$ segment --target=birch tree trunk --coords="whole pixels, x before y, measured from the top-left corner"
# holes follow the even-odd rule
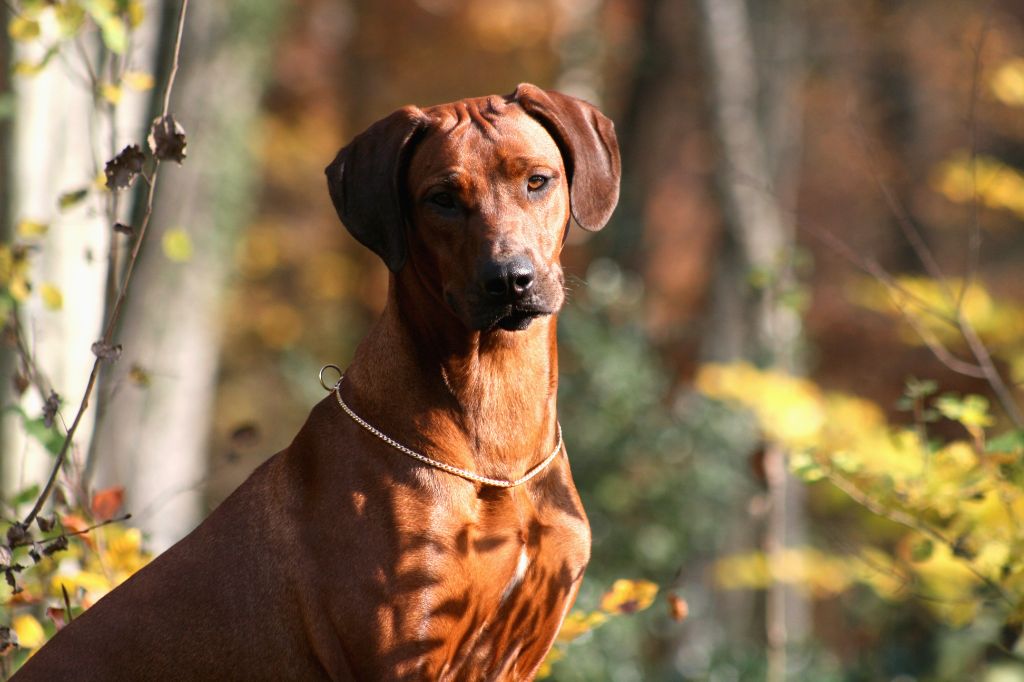
[[[97,31],[82,35],[80,53],[65,44],[63,59],[55,59],[37,75],[13,78],[13,158],[10,184],[10,211],[15,222],[26,219],[49,225],[47,233],[39,240],[30,275],[37,289],[23,306],[21,323],[37,362],[65,402],[64,410],[76,410],[93,360],[92,343],[99,338],[105,299],[108,249],[112,233],[105,211],[108,194],[93,190],[87,200],[66,211],[59,210],[57,198],[62,193],[91,187],[104,162],[127,144],[140,141],[148,95],[125,89],[113,117],[104,116],[99,102],[82,75],[87,71],[82,59],[95,59],[100,41]],[[15,414],[7,413],[4,434],[4,485],[8,491],[46,479],[53,458],[37,443],[26,439]],[[135,33],[131,60],[134,68],[143,72],[151,68],[153,37],[151,24],[144,24]],[[69,457],[72,468],[80,468],[92,428],[93,413],[85,414]],[[41,284],[53,284],[64,298],[61,310],[47,310],[37,294]],[[13,57],[35,63],[43,57],[43,44],[14,43]],[[35,392],[26,392],[20,407],[31,416],[41,413],[42,402]],[[118,220],[126,220],[127,210],[122,200]],[[153,12],[153,3],[144,4],[147,12]]]
[[[792,157],[786,154],[799,134],[797,58],[800,34],[786,0],[763,3],[759,9],[772,5],[787,31],[771,31],[786,40],[784,51],[790,53],[782,72],[769,81],[760,74],[748,7],[744,0],[701,0],[703,37],[711,94],[711,111],[718,138],[720,154],[718,181],[727,232],[713,296],[713,320],[707,342],[707,356],[717,360],[749,359],[790,372],[799,370],[800,315],[780,299],[792,287],[794,276],[790,265],[794,244],[794,225],[787,218],[777,188],[781,179],[788,189],[795,185]],[[763,544],[770,563],[777,563],[789,548],[803,544],[803,488],[787,473],[785,453],[778,444],[768,443],[764,456],[769,505]],[[768,680],[778,682],[788,678],[787,649],[790,643],[806,638],[811,614],[806,598],[777,580],[769,589],[766,604],[766,631],[768,643]],[[789,169],[788,178],[780,178],[781,168]]]
[[[192,529],[201,518],[203,487],[207,473],[207,447],[217,375],[222,303],[237,239],[253,204],[252,135],[270,49],[269,37],[277,2],[235,2],[191,3],[171,109],[188,132],[188,157],[183,165],[162,169],[147,248],[143,251],[120,335],[125,351],[105,383],[105,404],[92,451],[97,485],[125,485],[126,502],[156,551],[162,551]],[[193,254],[187,262],[171,262],[161,249],[161,241],[172,228],[189,234]]]

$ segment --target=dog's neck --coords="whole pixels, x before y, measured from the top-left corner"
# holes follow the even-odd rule
[[[549,454],[556,442],[557,351],[555,316],[536,318],[526,330],[477,332],[467,330],[436,297],[423,296],[412,287],[403,287],[393,275],[387,304],[381,318],[360,345],[343,383],[343,394],[354,410],[392,438],[430,457],[493,478],[516,479]]]

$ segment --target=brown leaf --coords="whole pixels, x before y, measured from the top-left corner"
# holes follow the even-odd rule
[[[18,647],[19,645],[18,639],[16,634],[12,628],[5,626],[0,626],[0,656],[5,656]]]
[[[144,368],[137,363],[131,365],[129,372],[129,378],[132,383],[142,388],[148,388],[151,383],[151,374]]]
[[[96,492],[93,496],[91,504],[91,510],[95,518],[99,521],[105,521],[113,518],[123,503],[124,491],[123,487],[116,486]]]
[[[174,120],[173,115],[169,114],[154,119],[148,139],[149,147],[156,158],[160,160],[172,160],[181,164],[186,156],[187,141],[184,128]]]
[[[24,542],[30,536],[27,528],[19,522],[16,522],[9,527],[6,535],[8,547],[14,547]]]
[[[64,534],[55,538],[46,545],[42,550],[42,554],[46,556],[51,556],[57,552],[62,551],[67,549],[69,545],[68,539]]]
[[[15,391],[18,396],[23,395],[28,388],[30,384],[28,377],[23,372],[16,372],[12,378],[12,383]]]
[[[106,178],[106,186],[112,190],[127,188],[131,186],[138,174],[142,172],[145,157],[139,145],[128,145],[118,155],[106,163],[104,171]]]
[[[49,428],[53,427],[55,417],[60,406],[60,400],[58,394],[51,390],[50,394],[45,401],[43,408],[43,422],[46,427]]]
[[[56,515],[52,515],[49,519],[43,516],[38,516],[36,520],[39,528],[42,532],[47,533],[53,530],[56,525]]]
[[[670,617],[677,622],[681,622],[687,618],[689,613],[688,603],[684,599],[674,592],[667,596]]]
[[[124,347],[120,344],[108,344],[101,341],[97,341],[92,344],[91,351],[102,360],[115,361],[119,358]]]
[[[57,631],[60,631],[66,624],[66,610],[61,607],[48,607],[46,610],[46,616],[51,619],[55,626]]]
[[[230,439],[232,444],[237,447],[245,447],[252,446],[258,443],[260,438],[259,426],[253,422],[245,422],[236,426],[232,431],[230,435]]]

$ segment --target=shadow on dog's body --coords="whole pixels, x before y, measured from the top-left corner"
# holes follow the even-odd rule
[[[291,445],[267,461],[198,528],[70,624],[24,666],[16,680],[282,679],[397,680],[519,680],[533,677],[573,600],[589,556],[589,528],[563,450],[533,480],[508,488],[483,485],[421,463],[388,446],[344,413],[333,393],[317,405]],[[424,110],[408,107],[381,121],[350,143],[327,170],[331,195],[347,228],[392,269],[388,302],[381,319],[360,345],[339,394],[361,416],[398,442],[439,461],[485,476],[514,480],[542,461],[558,444],[555,315],[563,300],[559,254],[571,213],[584,228],[600,229],[618,199],[618,152],[610,122],[586,103],[524,84],[511,96],[466,100]]]

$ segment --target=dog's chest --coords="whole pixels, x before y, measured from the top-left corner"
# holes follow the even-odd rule
[[[418,641],[435,643],[428,655],[415,662],[417,672],[436,680],[522,680],[533,671],[547,652],[575,595],[589,556],[591,534],[574,489],[561,490],[566,496],[555,503],[539,498],[515,505],[494,504],[485,508],[473,522],[453,526],[453,540],[447,548],[425,548],[418,567],[406,569],[440,578],[423,587],[415,596],[419,612],[415,632],[407,632]]]

